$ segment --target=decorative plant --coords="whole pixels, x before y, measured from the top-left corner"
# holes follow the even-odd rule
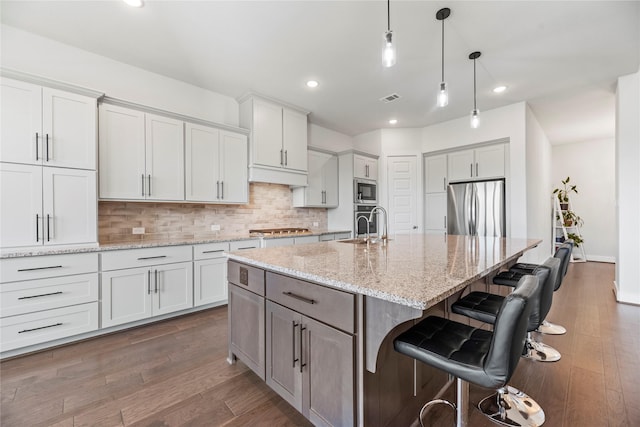
[[[578,191],[576,185],[569,185],[570,179],[569,176],[564,180],[562,180],[563,188],[555,188],[552,194],[556,194],[561,204],[562,203],[569,203],[569,193],[574,192],[578,195]]]
[[[583,243],[584,240],[581,237],[574,233],[567,233],[567,238],[573,240],[576,247],[579,247],[581,243]]]
[[[575,223],[575,226],[582,227],[583,223],[583,222],[582,218],[578,216],[575,212],[568,210],[564,211],[562,211],[562,219],[565,227],[569,227],[574,225]],[[557,216],[556,219],[559,220],[559,216]]]

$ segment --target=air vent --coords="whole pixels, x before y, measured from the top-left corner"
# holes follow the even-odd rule
[[[396,93],[394,93],[381,98],[379,100],[385,103],[389,103],[395,101],[401,97]]]

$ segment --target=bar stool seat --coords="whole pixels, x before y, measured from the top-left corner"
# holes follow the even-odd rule
[[[468,392],[469,382],[485,387],[498,389],[495,420],[509,420],[507,413],[510,408],[509,390],[505,386],[515,370],[523,348],[531,309],[531,300],[538,288],[538,279],[534,276],[525,276],[516,290],[505,298],[496,317],[493,332],[477,328],[450,320],[434,316],[427,317],[399,336],[394,341],[394,348],[399,352],[419,361],[444,371],[457,378],[457,404],[442,400],[427,402],[420,411],[419,420],[423,426],[422,415],[425,409],[435,403],[445,403],[456,409],[456,426],[468,426]],[[540,424],[512,424],[529,426]]]

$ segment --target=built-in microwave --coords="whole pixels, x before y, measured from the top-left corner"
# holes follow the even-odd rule
[[[376,181],[363,180],[359,179],[354,179],[354,203],[359,204],[377,204],[377,186]]]

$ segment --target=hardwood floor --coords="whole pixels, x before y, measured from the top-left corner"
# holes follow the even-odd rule
[[[227,310],[222,307],[91,340],[5,361],[0,364],[1,412],[0,423],[3,427],[28,426],[305,426],[311,425],[241,363],[231,366],[226,363],[227,341]],[[614,268],[613,264],[587,263],[572,265],[563,285],[554,295],[554,303],[548,319],[568,328],[567,334],[560,336],[542,336],[544,342],[562,352],[562,359],[554,363],[538,363],[522,359],[510,384],[525,391],[540,403],[546,414],[546,426],[576,427],[625,426],[640,426],[640,307],[615,303],[612,287]],[[451,410],[437,408],[428,415],[432,426],[450,425]],[[469,420],[472,426],[495,426],[473,409]],[[487,390],[471,386],[471,401],[475,403],[488,394]],[[454,399],[452,389],[446,398]]]

